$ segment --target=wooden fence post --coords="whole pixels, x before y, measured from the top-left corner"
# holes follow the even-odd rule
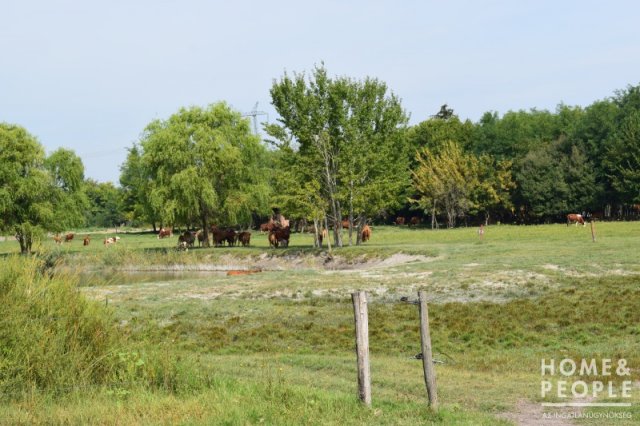
[[[434,410],[437,410],[438,405],[436,379],[436,374],[433,360],[430,333],[429,327],[428,310],[426,298],[426,292],[419,290],[420,325],[421,341],[424,376],[426,385],[429,403],[430,407]]]
[[[596,241],[596,237],[594,225],[594,220],[592,219],[590,223],[591,233],[592,237],[592,241],[594,242]]]
[[[371,406],[371,382],[369,358],[368,320],[368,312],[366,294],[363,290],[352,294],[352,298],[354,310],[356,345],[357,360],[359,399],[367,406]]]

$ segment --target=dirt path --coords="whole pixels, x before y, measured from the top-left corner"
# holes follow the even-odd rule
[[[581,414],[585,410],[581,407],[544,407],[539,403],[532,402],[528,400],[523,399],[518,401],[513,411],[500,414],[498,417],[514,422],[517,426],[571,426],[576,424],[573,419]],[[590,397],[572,401],[573,402],[581,402],[586,403],[594,401],[594,398]]]
[[[569,410],[573,411],[580,410],[579,408],[572,408],[568,409],[562,408],[555,408],[551,411],[547,410],[538,403],[534,403],[527,400],[519,400],[516,405],[514,411],[500,414],[498,417],[511,421],[520,426],[537,426],[541,425],[558,426],[564,426],[575,425],[572,421],[566,418],[561,415],[569,412]],[[545,418],[545,413],[550,413],[549,418]],[[558,413],[558,417],[553,417],[553,413]]]

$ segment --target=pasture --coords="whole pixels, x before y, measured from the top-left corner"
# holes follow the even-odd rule
[[[528,226],[489,226],[480,241],[475,227],[444,230],[374,227],[371,240],[366,245],[325,251],[311,248],[312,235],[293,234],[288,249],[269,249],[266,235],[253,231],[251,247],[193,249],[186,252],[174,251],[177,238],[158,240],[154,234],[122,234],[119,243],[105,248],[100,239],[114,234],[95,234],[89,247],[83,247],[80,231],[72,242],[58,246],[48,239],[39,249],[61,277],[76,283],[80,292],[107,310],[124,343],[125,362],[137,363],[159,358],[176,374],[171,386],[152,388],[140,382],[69,389],[54,393],[35,392],[28,398],[2,400],[0,419],[9,423],[182,424],[511,424],[524,416],[540,416],[540,358],[626,358],[632,367],[632,379],[640,381],[640,222],[596,223],[597,241],[592,243],[589,227],[558,225]],[[368,292],[373,388],[373,409],[362,408],[357,401],[351,292],[359,288]],[[446,363],[436,365],[441,409],[437,414],[427,410],[421,362],[411,358],[420,350],[417,307],[399,301],[401,297],[415,298],[418,288],[429,292],[432,336],[436,358]],[[630,413],[635,417],[615,424],[634,424],[640,416],[640,389],[636,388]],[[19,250],[16,241],[0,241],[0,255],[7,258]],[[261,269],[257,274],[228,276],[226,270]]]

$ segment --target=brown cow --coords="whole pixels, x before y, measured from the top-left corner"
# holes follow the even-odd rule
[[[238,235],[238,239],[241,243],[243,247],[249,246],[250,244],[251,233],[247,231],[243,231],[245,232],[240,232]]]
[[[371,236],[371,230],[369,226],[367,225],[365,225],[362,230],[362,242],[365,242],[369,240]]]
[[[223,246],[226,239],[226,232],[220,229],[217,226],[213,225],[211,227],[212,238],[213,242],[216,247],[221,246]]]
[[[171,228],[161,228],[158,234],[158,239],[162,239],[166,237],[170,237],[172,236],[172,232]]]
[[[117,243],[118,240],[119,242],[120,237],[107,237],[103,242],[104,245],[107,246]]]
[[[198,232],[197,230],[196,237],[197,238],[199,245],[199,247],[202,247],[205,241],[205,238],[203,230],[199,230]],[[207,243],[208,245],[208,240]]]
[[[567,227],[571,223],[575,222],[576,227],[578,223],[583,224],[581,225],[586,226],[586,224],[582,215],[580,214],[568,214],[567,217]]]
[[[348,219],[343,219],[341,223],[342,224],[342,228],[347,229],[351,228],[350,227],[350,223]]]
[[[238,236],[235,230],[228,228],[225,232],[225,238],[229,246],[235,246],[237,241],[238,241]]]
[[[73,240],[74,236],[74,234],[73,233],[69,233],[65,235],[65,242],[69,242],[69,241]]]
[[[288,247],[290,236],[290,230],[289,226],[284,228],[277,228],[271,231],[270,236],[274,235],[276,242],[275,248],[281,246]],[[271,242],[271,237],[270,240]]]
[[[56,244],[62,244],[62,237],[58,234],[57,234],[53,236],[53,239]]]
[[[406,218],[398,216],[400,217],[397,217],[395,223],[400,226],[405,224],[405,219]]]
[[[260,225],[260,231],[264,233],[264,232],[268,232],[272,229],[273,225],[272,221],[270,221]]]
[[[195,239],[196,239],[195,234],[189,231],[184,231],[184,233],[183,234],[179,236],[178,242],[179,244],[183,242],[186,243],[187,247],[193,248],[194,247]]]
[[[421,219],[419,217],[415,216],[410,219],[410,225],[412,226],[416,226],[420,224],[421,223]]]
[[[276,236],[275,233],[271,232],[270,232],[268,236],[268,240],[271,248],[272,247],[277,248],[278,246],[278,241]]]
[[[90,242],[91,238],[90,239],[90,235],[86,235],[83,240],[83,246],[88,246]]]

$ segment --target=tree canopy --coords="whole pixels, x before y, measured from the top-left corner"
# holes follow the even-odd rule
[[[258,138],[251,133],[248,120],[222,102],[205,108],[195,107],[183,108],[165,120],[154,120],[146,128],[140,142],[141,153],[140,158],[143,175],[133,180],[127,174],[123,174],[124,181],[137,188],[133,190],[143,194],[141,204],[148,203],[152,212],[165,224],[200,225],[206,232],[212,220],[219,225],[250,225],[253,212],[264,212],[267,208],[269,189],[266,178],[265,149]],[[123,171],[129,173],[135,166],[131,160]]]
[[[46,231],[60,231],[83,223],[82,207],[87,204],[83,191],[83,180],[84,168],[80,159],[71,151],[59,149],[46,158],[44,150],[38,141],[22,127],[0,122],[0,230],[14,232],[23,254],[30,253],[34,242]]]

